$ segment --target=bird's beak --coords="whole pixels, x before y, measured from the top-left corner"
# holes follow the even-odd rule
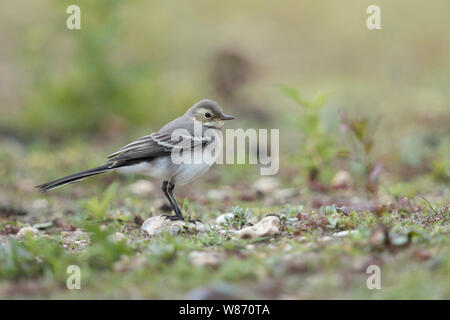
[[[235,119],[235,117],[230,115],[222,115],[220,118],[220,120],[231,120]]]

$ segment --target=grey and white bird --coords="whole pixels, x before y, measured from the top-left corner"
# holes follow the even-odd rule
[[[172,220],[185,219],[173,194],[175,185],[183,185],[193,181],[208,171],[213,163],[206,160],[186,162],[173,161],[174,152],[180,153],[197,150],[199,146],[202,150],[206,148],[219,150],[221,146],[221,135],[211,135],[206,134],[210,129],[214,133],[218,133],[224,125],[224,120],[233,120],[233,116],[224,114],[223,110],[216,102],[206,99],[200,101],[187,110],[184,115],[168,123],[157,132],[145,136],[124,146],[116,152],[108,156],[106,163],[98,167],[80,172],[52,181],[37,186],[38,190],[43,193],[67,184],[83,180],[88,177],[107,172],[116,171],[123,173],[143,173],[162,180],[161,188],[176,215],[166,216]],[[174,142],[174,134],[178,129],[182,134],[177,137],[183,140],[183,144],[178,140]],[[213,157],[217,157],[217,151]]]

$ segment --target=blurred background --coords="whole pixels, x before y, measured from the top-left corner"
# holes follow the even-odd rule
[[[381,8],[381,30],[368,30],[366,9],[374,1],[352,0],[343,2],[330,0],[312,1],[285,0],[281,2],[253,0],[206,1],[30,0],[2,1],[0,14],[0,204],[4,217],[21,210],[28,212],[64,212],[78,208],[77,198],[98,193],[116,177],[108,175],[61,189],[45,197],[45,203],[33,188],[37,184],[101,164],[105,157],[133,139],[157,130],[166,122],[181,115],[198,100],[208,98],[217,101],[227,113],[235,115],[238,120],[226,124],[228,128],[280,128],[280,171],[276,178],[281,188],[295,189],[289,196],[318,208],[330,197],[336,199],[359,197],[381,202],[419,195],[432,195],[445,205],[448,201],[448,185],[450,181],[450,78],[449,1],[375,1]],[[220,190],[209,194],[211,199],[228,200],[202,213],[223,211],[235,198],[257,208],[267,203],[250,192],[259,178],[259,167],[248,165],[222,165],[209,172],[196,188],[180,189],[179,195],[203,203],[206,190]],[[81,30],[68,30],[66,9],[71,3],[81,6]],[[143,202],[136,205],[145,213],[152,206],[158,213],[161,203]],[[123,181],[132,182],[134,178],[120,177]]]
[[[300,1],[285,1],[281,4],[256,1],[213,3],[205,1],[167,3],[140,1],[105,1],[81,2],[82,30],[68,30],[65,23],[68,16],[65,11],[71,1],[6,1],[0,13],[1,30],[0,73],[0,130],[2,147],[0,154],[2,161],[16,155],[19,147],[28,155],[36,148],[48,148],[43,156],[49,168],[38,164],[30,179],[42,178],[42,172],[60,165],[51,160],[79,145],[86,153],[64,158],[82,167],[93,164],[131,139],[158,129],[167,121],[180,115],[197,100],[208,98],[216,100],[229,112],[238,116],[235,127],[281,128],[282,154],[301,154],[305,133],[300,129],[304,106],[289,98],[284,87],[297,90],[305,99],[312,101],[320,95],[327,95],[319,114],[326,132],[339,140],[340,112],[345,111],[352,120],[377,119],[376,131],[369,133],[374,141],[372,158],[383,163],[385,170],[399,179],[410,179],[428,172],[438,181],[449,182],[449,105],[450,63],[446,1],[434,1],[432,7],[419,1],[378,2],[382,9],[382,30],[369,31],[366,26],[366,9],[371,1],[349,1],[344,4],[331,1],[312,3]],[[14,182],[22,169],[2,165],[1,184]],[[345,148],[345,141],[336,141],[336,147]],[[292,163],[283,162],[281,171]]]

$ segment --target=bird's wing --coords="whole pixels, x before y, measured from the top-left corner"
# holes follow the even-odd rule
[[[179,137],[179,141],[173,141],[171,134],[158,132],[143,137],[123,147],[116,152],[108,156],[108,162],[121,162],[129,160],[136,160],[144,158],[151,158],[170,155],[174,148],[180,148],[187,149],[206,144],[211,141],[210,137],[201,137],[187,136]]]

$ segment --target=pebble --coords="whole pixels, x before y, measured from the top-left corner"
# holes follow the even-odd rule
[[[267,216],[255,225],[243,228],[243,229],[236,231],[235,235],[240,238],[255,238],[269,236],[273,236],[280,233],[280,219],[275,216]]]
[[[181,220],[172,221],[168,219],[164,216],[154,216],[144,221],[142,225],[141,230],[145,232],[150,236],[154,236],[158,235],[162,233],[179,234],[182,230],[197,232],[205,232],[207,229],[206,225],[201,222],[191,222],[187,224]]]
[[[120,232],[117,232],[109,236],[109,239],[115,243],[116,243],[126,240],[127,238],[124,234]]]
[[[229,221],[232,220],[234,218],[234,214],[232,213],[226,213],[221,215],[216,218],[216,224],[219,225],[226,225],[228,220]]]
[[[317,239],[321,242],[327,242],[333,240],[333,238],[329,236],[324,236],[324,237]]]
[[[345,231],[341,231],[333,234],[334,237],[345,237],[351,234],[351,235],[355,235],[360,233],[359,232],[358,230],[343,230]]]
[[[17,234],[18,236],[24,238],[27,234],[34,236],[38,234],[38,229],[31,227],[24,227],[20,229]]]

